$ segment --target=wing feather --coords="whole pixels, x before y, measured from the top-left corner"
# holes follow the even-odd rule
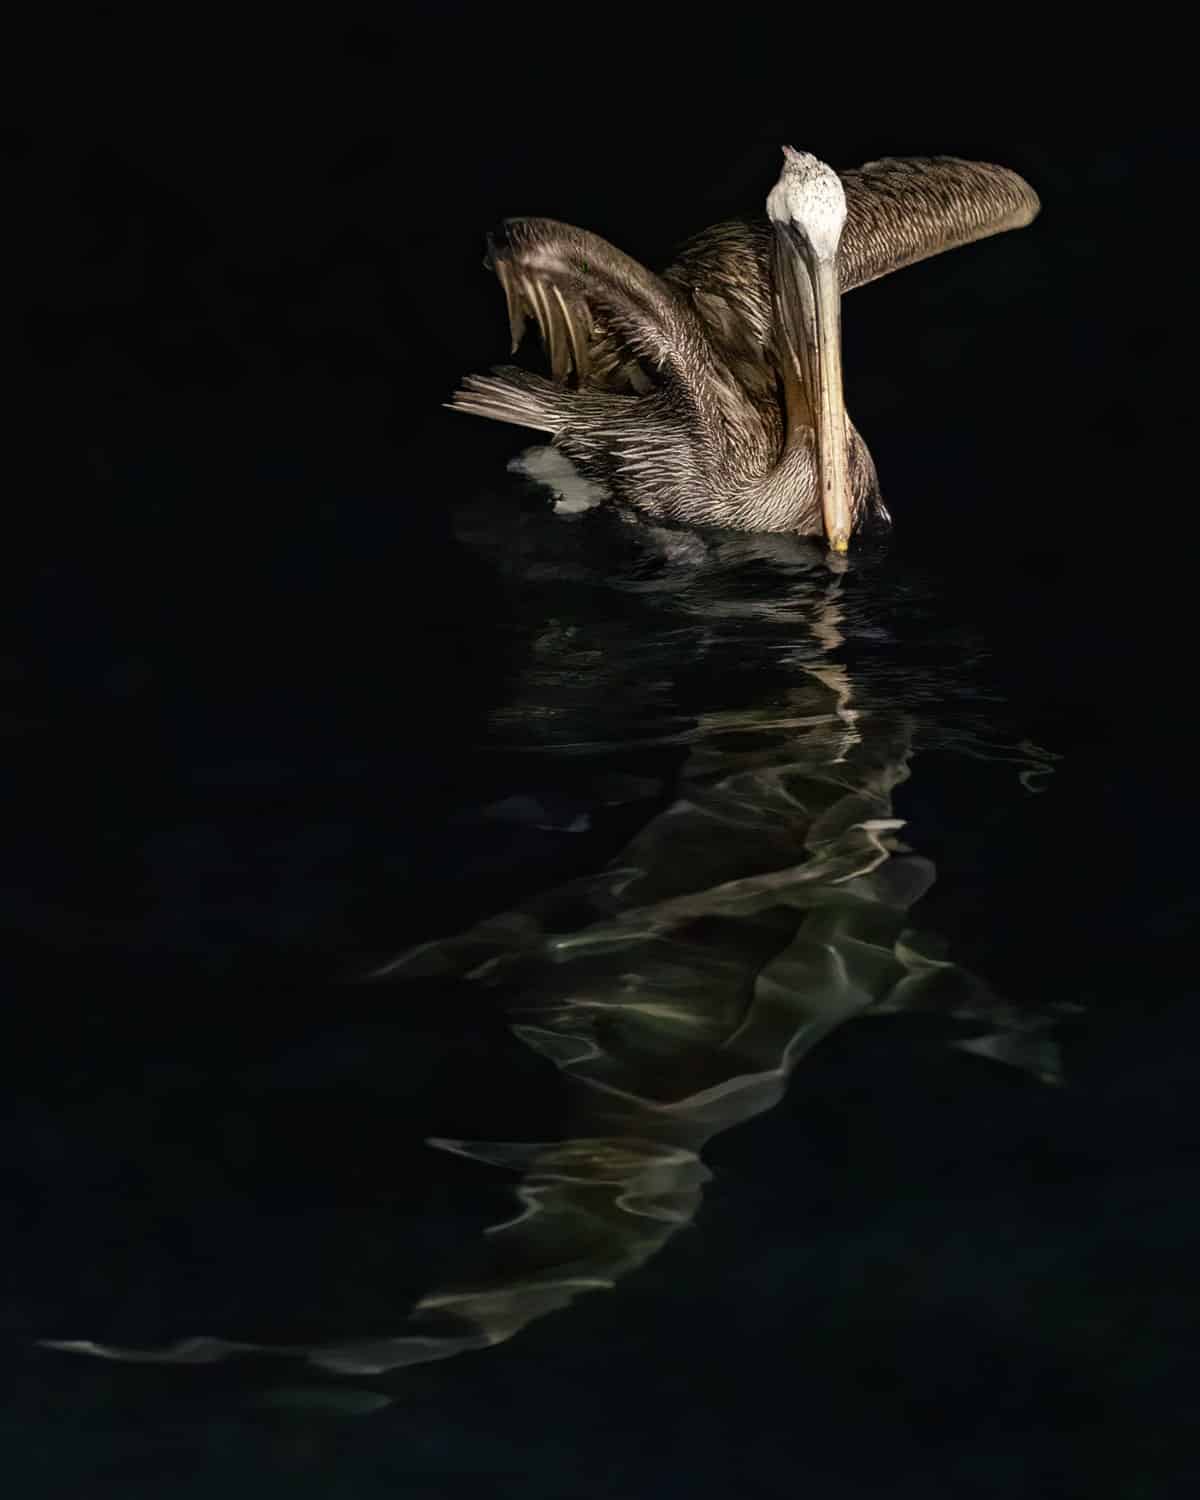
[[[618,391],[645,391],[653,385],[646,372],[686,368],[699,356],[695,351],[702,332],[692,312],[669,284],[592,232],[545,218],[510,218],[489,239],[488,264],[499,277],[507,301],[513,353],[521,343],[528,315],[536,322],[555,380],[564,385],[573,371],[580,387]]]
[[[948,157],[882,159],[840,174],[847,198],[847,219],[839,251],[839,272],[843,292],[866,284],[902,267],[989,236],[1028,225],[1040,210],[1040,200],[1028,183],[1015,172],[1000,166]]]

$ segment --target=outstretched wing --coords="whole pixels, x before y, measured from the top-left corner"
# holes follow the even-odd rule
[[[555,381],[564,382],[573,370],[580,386],[642,392],[653,385],[646,372],[676,369],[682,373],[694,363],[702,333],[691,310],[671,286],[599,236],[554,220],[530,217],[510,219],[488,240],[488,262],[503,287],[508,307],[513,353],[518,348],[530,317],[537,323]]]
[[[839,274],[843,292],[865,284],[902,267],[991,235],[1028,225],[1040,210],[1040,200],[1028,183],[1015,172],[996,165],[947,157],[882,159],[839,174],[846,192],[847,218],[839,250]]]

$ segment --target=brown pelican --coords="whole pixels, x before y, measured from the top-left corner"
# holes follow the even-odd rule
[[[510,218],[490,240],[488,262],[505,291],[515,354],[532,313],[549,356],[552,380],[508,365],[464,380],[451,407],[546,432],[567,456],[644,512],[684,523],[825,535],[832,549],[845,553],[851,532],[869,515],[886,517],[870,452],[845,413],[841,367],[840,294],[928,256],[1032,222],[1040,207],[1036,193],[1018,174],[999,166],[944,157],[879,160],[840,174],[814,157],[785,146],[783,172],[766,200],[766,219],[718,223],[685,246],[675,264],[659,277],[593,233],[545,218]]]

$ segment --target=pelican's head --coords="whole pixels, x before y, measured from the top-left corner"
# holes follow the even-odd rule
[[[773,223],[790,225],[807,240],[814,253],[830,259],[836,255],[846,217],[846,200],[842,181],[833,169],[812,155],[784,146],[784,166],[779,179],[767,198],[767,214]]]
[[[828,544],[839,553],[847,551],[852,520],[847,426],[841,370],[840,299],[837,254],[846,217],[846,196],[838,173],[815,157],[784,146],[784,169],[767,199],[767,214],[775,228],[775,279],[776,313],[781,336],[781,357],[792,365],[791,379],[784,378],[789,394],[789,429],[798,422],[814,431],[824,524]]]

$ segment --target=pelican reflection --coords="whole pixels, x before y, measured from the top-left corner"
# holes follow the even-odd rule
[[[373,976],[382,985],[432,977],[488,991],[518,1037],[560,1075],[568,1125],[560,1139],[510,1139],[499,1103],[492,1137],[430,1140],[429,1146],[511,1174],[513,1211],[464,1252],[461,1273],[430,1290],[393,1329],[361,1330],[331,1344],[280,1347],[207,1336],[149,1352],[68,1340],[53,1346],[117,1358],[185,1362],[249,1351],[299,1355],[321,1370],[361,1378],[502,1343],[583,1294],[614,1288],[695,1219],[710,1172],[703,1155],[712,1138],[773,1107],[807,1053],[834,1029],[865,1015],[921,1011],[941,1018],[948,1043],[1052,1081],[1059,1071],[1050,1015],[1006,1002],[912,929],[911,909],[934,881],[933,864],[905,844],[893,799],[939,726],[929,704],[945,694],[947,681],[847,665],[846,634],[869,644],[893,579],[876,595],[869,570],[832,571],[799,541],[788,555],[750,538],[722,539],[701,563],[639,565],[605,581],[607,607],[547,625],[533,642],[513,697],[493,718],[491,743],[526,756],[534,783],[543,757],[573,767],[581,800],[645,802],[643,825],[604,868],[552,888],[457,935],[411,949]],[[650,799],[658,783],[629,769],[653,747],[674,746],[682,760],[668,795]],[[1028,745],[1000,751],[980,743],[971,752],[1007,756],[1026,777],[1045,775],[1052,758]],[[532,527],[577,525],[581,549],[587,525],[539,517]]]

